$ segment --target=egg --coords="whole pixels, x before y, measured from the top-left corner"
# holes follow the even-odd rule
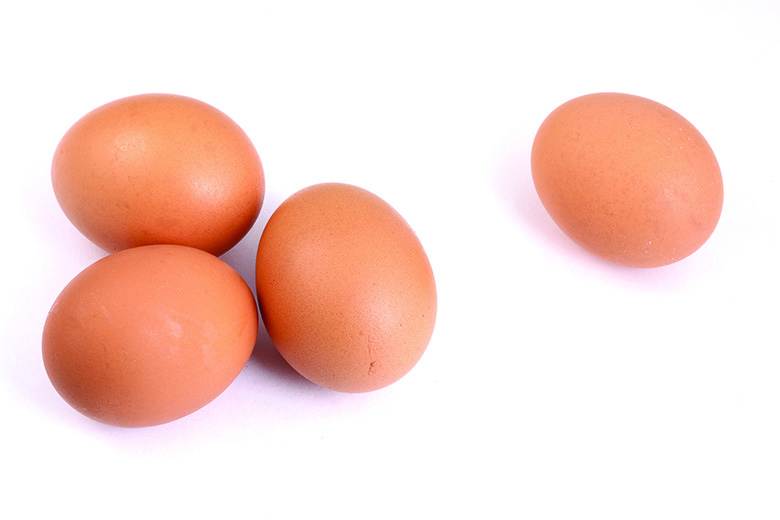
[[[199,249],[176,245],[149,245],[124,250],[100,259],[82,271],[65,287],[55,301],[45,321],[42,340],[42,353],[45,370],[54,388],[67,403],[87,417],[106,424],[125,427],[155,426],[181,418],[201,408],[221,394],[241,372],[254,348],[258,327],[258,312],[253,294],[242,278],[222,260]]]
[[[304,377],[325,388],[343,392],[369,392],[388,386],[407,374],[420,360],[432,336],[436,315],[436,286],[431,266],[419,239],[407,223],[388,203],[365,189],[341,183],[324,183],[305,188],[285,200],[270,217],[259,242],[256,261],[256,283],[261,315],[271,340],[286,361]]]
[[[614,264],[644,268],[664,266],[686,258],[701,247],[713,233],[721,215],[723,200],[723,180],[716,157],[702,134],[688,121],[670,108],[646,98],[622,93],[595,93],[575,98],[555,109],[542,123],[533,142],[531,160],[533,183],[543,206],[561,230],[584,249]]]
[[[247,233],[257,219],[264,198],[264,173],[257,151],[244,131],[224,113],[199,100],[173,94],[145,94],[120,99],[101,106],[82,117],[66,132],[56,149],[51,166],[51,177],[54,193],[65,215],[87,238],[108,252],[144,245],[166,243],[197,247],[218,256],[230,249]]]

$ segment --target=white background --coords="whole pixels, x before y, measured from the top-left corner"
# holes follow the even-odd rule
[[[780,370],[778,246],[780,235],[780,2],[773,0],[533,1],[251,2],[7,2],[0,10],[0,204],[3,250],[0,345],[0,469],[0,517],[78,516],[82,518],[164,517],[309,518],[736,519],[780,518]],[[196,97],[221,109],[241,125],[256,145],[265,166],[267,195],[260,218],[251,233],[223,258],[253,284],[254,253],[264,224],[279,203],[300,188],[322,181],[349,182],[369,189],[395,207],[418,233],[438,278],[439,312],[434,336],[423,359],[403,380],[379,392],[356,395],[333,393],[305,381],[288,367],[262,334],[247,368],[219,398],[188,418],[148,429],[115,429],[82,417],[59,398],[43,372],[39,340],[48,309],[66,282],[104,253],[81,236],[64,217],[51,190],[49,171],[53,150],[75,120],[108,100],[146,92],[169,92]],[[672,266],[647,271],[615,267],[584,253],[555,227],[536,197],[528,168],[534,133],[547,113],[570,98],[597,91],[626,91],[662,102],[690,120],[705,135],[721,164],[726,194],[721,221],[711,239],[694,255]]]

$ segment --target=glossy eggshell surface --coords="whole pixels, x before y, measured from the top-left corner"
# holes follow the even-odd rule
[[[196,247],[220,256],[237,243],[251,228],[258,216],[264,196],[264,173],[256,150],[243,130],[225,114],[205,103],[188,97],[166,94],[145,94],[120,99],[97,108],[80,119],[67,131],[55,151],[51,173],[54,193],[66,216],[88,239],[109,252],[147,244],[168,243]]]
[[[301,190],[282,203],[269,220],[259,243],[256,267],[256,282],[261,313],[270,338],[283,357],[302,375],[320,386],[343,392],[367,392],[387,386],[404,376],[421,358],[432,336],[436,314],[436,287],[430,263],[417,236],[402,217],[382,199],[364,189],[349,185],[332,183],[317,185]]]
[[[173,245],[151,245],[122,251],[101,259],[84,270],[65,287],[52,306],[44,326],[42,348],[45,369],[55,389],[74,408],[88,417],[107,424],[128,427],[152,426],[178,419],[204,406],[224,391],[244,367],[255,345],[258,325],[258,313],[252,292],[242,278],[222,260],[198,249]]]
[[[615,264],[633,267],[656,267],[677,262],[700,248],[712,234],[720,217],[723,203],[723,186],[720,168],[712,150],[700,132],[682,116],[662,104],[638,96],[616,93],[598,93],[576,98],[560,106],[545,119],[538,131],[532,147],[531,162],[533,179],[539,198],[552,218],[566,235],[588,251]]]

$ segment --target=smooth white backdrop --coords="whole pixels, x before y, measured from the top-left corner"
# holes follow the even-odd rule
[[[780,4],[775,0],[538,1],[250,2],[76,2],[14,2],[0,9],[0,206],[4,254],[0,303],[0,468],[0,516],[22,518],[77,514],[82,517],[403,518],[649,519],[780,518],[780,342],[777,325],[780,141]],[[439,309],[435,335],[421,362],[400,382],[376,393],[351,395],[322,390],[292,372],[261,333],[253,358],[221,397],[189,417],[155,428],[124,430],[91,422],[67,406],[48,383],[40,357],[40,335],[49,307],[70,278],[105,254],[82,237],[63,216],[50,189],[51,154],[67,128],[88,111],[121,96],[164,91],[196,97],[224,111],[243,127],[257,147],[265,167],[267,195],[260,218],[248,237],[222,257],[253,285],[254,254],[263,226],[277,205],[298,189],[326,180],[358,184],[384,198],[406,218],[426,248],[437,278]],[[570,98],[597,91],[620,91],[649,97],[679,111],[706,136],[722,167],[725,189],[723,216],[712,238],[694,255],[672,266],[647,271],[613,267],[581,251],[556,228],[537,199],[530,177],[529,154],[535,131],[548,112]]]

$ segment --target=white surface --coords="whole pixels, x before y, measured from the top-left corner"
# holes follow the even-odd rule
[[[2,518],[78,513],[82,518],[156,517],[359,518],[691,519],[780,517],[780,342],[777,325],[780,141],[780,2],[752,0],[384,2],[12,2],[0,12],[0,156],[3,247],[0,371]],[[80,235],[61,213],[50,187],[49,164],[58,139],[81,115],[110,100],[143,92],[169,92],[193,96],[220,108],[240,124],[257,146],[266,170],[267,196],[259,222],[245,240],[223,257],[253,285],[254,253],[263,225],[278,204],[298,189],[322,181],[350,182],[371,190],[393,205],[419,234],[438,278],[439,312],[434,338],[420,364],[401,382],[373,394],[345,395],[320,389],[293,373],[264,339],[235,383],[213,403],[187,418],[156,428],[126,430],[103,426],[80,416],[60,399],[47,380],[40,357],[40,331],[51,303],[70,278],[104,254]],[[640,94],[670,106],[696,125],[716,152],[724,175],[725,203],[720,224],[706,246],[679,264],[654,270],[623,269],[603,263],[574,246],[550,221],[536,197],[529,173],[529,152],[536,128],[550,111],[571,97],[603,90]]]

